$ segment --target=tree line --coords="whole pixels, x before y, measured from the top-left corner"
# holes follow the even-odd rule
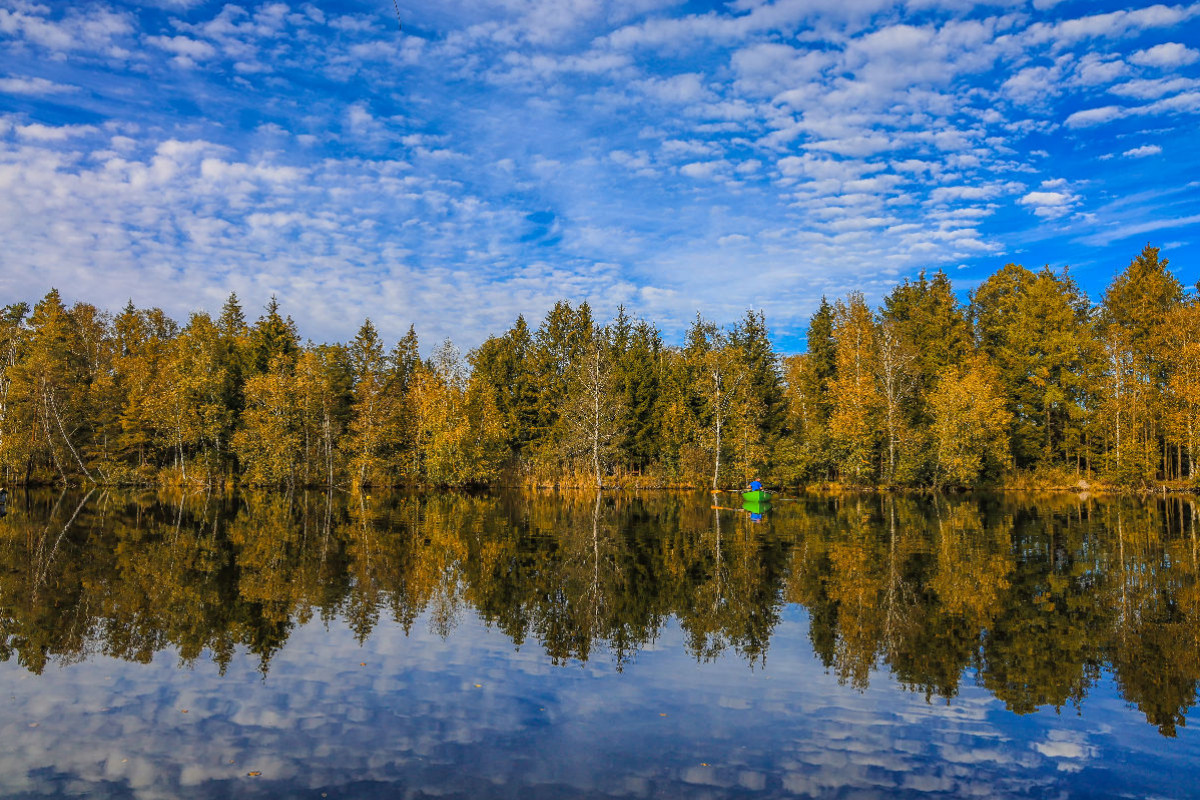
[[[21,491],[0,535],[0,658],[35,672],[97,654],[144,663],[169,648],[187,665],[208,657],[224,669],[242,653],[265,673],[296,627],[312,620],[342,620],[362,643],[389,621],[408,631],[424,624],[444,637],[473,615],[508,637],[516,648],[541,650],[556,665],[607,659],[623,670],[676,619],[685,651],[700,662],[727,656],[761,667],[790,603],[806,608],[812,652],[840,682],[865,689],[881,669],[908,690],[947,699],[957,695],[967,674],[1016,714],[1080,704],[1110,670],[1121,695],[1166,736],[1174,736],[1195,704],[1200,677],[1200,510],[1191,498],[1097,500],[1064,495],[1031,503],[1020,496],[809,495],[780,507],[762,525],[680,493],[408,493],[273,492],[223,493],[167,490],[159,493]]]
[[[780,356],[759,311],[724,329],[698,315],[680,345],[668,345],[656,325],[619,311],[615,319],[599,324],[587,303],[558,302],[534,330],[523,317],[464,356],[448,340],[423,359],[414,328],[389,349],[368,318],[348,344],[305,343],[273,298],[252,324],[232,294],[217,319],[198,311],[182,326],[159,309],[127,306],[116,316],[83,302],[68,307],[54,289],[32,308],[22,301],[5,307],[0,322],[0,468],[7,483],[337,486],[508,484],[730,486],[757,475],[775,486],[833,482],[849,485],[974,486],[1028,476],[1043,482],[1098,480],[1125,485],[1197,480],[1200,437],[1200,291],[1186,288],[1149,244],[1093,303],[1067,271],[1003,266],[960,303],[945,272],[902,282],[873,309],[859,292],[820,306],[810,321],[805,354]]]

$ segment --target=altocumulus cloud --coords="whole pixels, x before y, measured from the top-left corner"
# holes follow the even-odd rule
[[[0,231],[0,291],[33,300],[54,284],[71,297],[116,308],[129,297],[181,317],[194,308],[214,310],[232,289],[253,309],[275,293],[309,336],[345,340],[367,314],[393,339],[415,321],[427,344],[448,335],[469,348],[522,313],[537,318],[558,298],[590,301],[602,317],[622,303],[676,335],[697,310],[724,323],[762,307],[788,350],[795,348],[819,297],[862,288],[873,301],[918,268],[952,268],[964,289],[1009,260],[1072,265],[1084,287],[1096,293],[1154,230],[1176,242],[1172,263],[1193,265],[1199,200],[1181,183],[1200,166],[1190,134],[1200,107],[1200,34],[1200,5],[1020,2],[966,9],[951,2],[812,2],[753,0],[708,4],[657,0],[401,3],[402,31],[389,3],[111,2],[77,5],[0,1]],[[1164,190],[1138,203],[1118,202],[1149,184]],[[1121,170],[1095,169],[1118,154]]]

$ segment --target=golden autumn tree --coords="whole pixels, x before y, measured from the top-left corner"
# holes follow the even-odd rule
[[[1007,463],[1009,450],[1007,429],[1011,419],[994,372],[986,362],[977,359],[963,367],[950,367],[944,371],[929,399],[933,417],[933,439],[935,447],[935,481],[937,485],[973,486],[990,473],[995,474]]]
[[[244,480],[250,484],[263,486],[294,485],[301,448],[301,423],[295,388],[295,378],[288,355],[279,354],[272,357],[266,371],[250,378],[245,385],[245,409],[241,417],[241,427],[233,436],[232,447],[242,466]]]
[[[339,344],[305,348],[297,357],[293,380],[301,455],[301,481],[304,485],[321,484],[332,487],[340,475],[345,461],[341,445],[350,417],[351,404],[352,370],[347,349]]]
[[[1166,322],[1166,326],[1172,333],[1172,341],[1176,351],[1166,392],[1167,415],[1170,427],[1179,446],[1187,455],[1187,477],[1194,480],[1200,476],[1196,462],[1200,455],[1200,299],[1171,313]],[[1179,456],[1181,471],[1183,458]]]
[[[836,450],[843,478],[858,485],[874,478],[878,419],[881,402],[874,372],[878,357],[878,348],[874,318],[861,293],[851,293],[848,302],[839,302],[835,308],[834,336],[836,344],[836,377],[830,381],[830,393],[833,405],[829,426],[831,439]]]

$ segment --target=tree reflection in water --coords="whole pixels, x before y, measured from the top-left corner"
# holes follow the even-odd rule
[[[704,662],[732,651],[753,666],[766,664],[771,637],[787,603],[806,608],[813,651],[842,682],[865,689],[876,670],[887,669],[901,684],[932,699],[954,697],[962,680],[976,680],[1015,713],[1080,704],[1107,668],[1124,694],[1164,736],[1172,736],[1195,702],[1200,669],[1200,547],[1196,501],[1185,497],[1155,500],[1003,497],[811,496],[778,506],[764,522],[710,507],[706,497],[684,494],[468,494],[347,496],[342,494],[144,495],[31,493],[13,497],[0,527],[0,660],[14,659],[31,672],[101,654],[142,662],[171,647],[185,665],[206,656],[225,669],[240,648],[256,657],[264,675],[296,624],[343,617],[362,642],[385,613],[408,630],[423,614],[439,635],[449,637],[464,614],[474,613],[519,645],[534,639],[554,664],[609,657],[620,671],[675,618],[691,655]]]

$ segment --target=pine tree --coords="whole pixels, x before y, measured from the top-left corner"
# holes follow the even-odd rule
[[[783,386],[778,357],[770,340],[764,314],[760,311],[756,313],[748,311],[741,323],[735,326],[730,333],[730,344],[738,350],[746,369],[746,393],[759,410],[756,420],[764,446],[770,448],[785,431],[786,411]]]
[[[1012,420],[1011,438],[1017,466],[1065,464],[1069,444],[1080,448],[1086,401],[1082,377],[1095,352],[1090,346],[1089,302],[1065,270],[1057,275],[1046,268],[1036,274],[1010,263],[983,283],[972,297],[971,313],[981,351],[987,355],[998,371]]]
[[[249,346],[253,356],[254,371],[258,373],[267,372],[274,358],[281,356],[289,361],[293,359],[299,348],[299,336],[295,325],[290,316],[285,319],[279,314],[279,305],[276,298],[273,294],[265,309],[265,313],[257,320],[254,326],[249,332]]]
[[[393,398],[386,390],[386,362],[381,341],[373,324],[367,318],[348,348],[352,377],[352,414],[349,424],[347,446],[350,453],[349,466],[354,484],[359,487],[369,486],[383,479],[382,470],[385,463],[382,455]]]
[[[922,398],[936,381],[945,368],[962,363],[972,349],[970,323],[954,293],[949,277],[940,269],[930,281],[922,270],[915,282],[906,281],[894,289],[884,300],[883,319],[894,323],[899,337],[913,347],[917,355],[917,395]]]

